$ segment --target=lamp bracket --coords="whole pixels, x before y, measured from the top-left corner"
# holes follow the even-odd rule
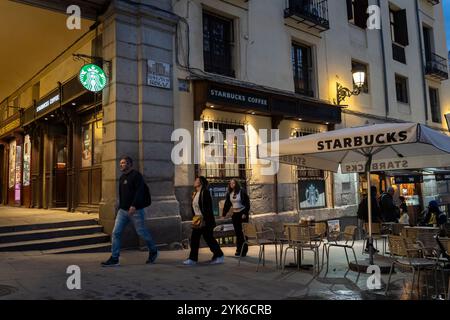
[[[358,87],[353,90],[351,90],[343,86],[339,83],[337,83],[337,103],[335,99],[335,104],[339,106],[341,106],[341,103],[348,97],[355,96],[359,95],[362,91],[361,88]]]

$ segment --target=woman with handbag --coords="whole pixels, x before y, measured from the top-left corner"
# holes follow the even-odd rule
[[[189,258],[182,263],[185,265],[193,265],[197,264],[201,236],[202,236],[213,254],[213,257],[210,264],[222,264],[224,261],[224,255],[218,243],[213,235],[213,230],[216,225],[212,207],[212,199],[207,187],[208,187],[208,180],[204,177],[197,177],[194,184],[195,191],[193,195],[192,206],[193,215],[192,226],[192,232],[190,244],[191,248]]]
[[[242,223],[248,223],[249,219],[250,203],[249,197],[246,192],[241,186],[239,182],[235,178],[229,181],[228,191],[222,215],[225,217],[229,210],[232,208],[233,212],[232,216],[232,220],[234,228],[237,241],[236,242],[236,251],[235,256],[240,256],[245,257],[248,251],[248,247],[245,243],[245,239],[242,228]]]

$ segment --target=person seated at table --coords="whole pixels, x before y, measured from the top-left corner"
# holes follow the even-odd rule
[[[421,225],[433,227],[434,226],[442,226],[446,224],[447,222],[447,217],[445,213],[440,210],[438,202],[434,200],[432,200],[431,202],[430,200],[428,207],[424,212],[424,217],[423,221]]]
[[[372,223],[377,223],[381,222],[380,210],[377,199],[377,191],[378,193],[376,186],[371,186],[371,193],[372,219]],[[359,205],[357,214],[359,219],[363,221],[364,223],[368,223],[368,199],[367,194],[362,200]],[[369,239],[367,239],[366,243],[366,247],[365,251],[369,253]]]
[[[397,222],[397,221],[400,217],[400,211],[398,207],[394,204],[394,200],[393,197],[395,193],[395,189],[393,187],[389,187],[386,192],[383,193],[380,198],[380,202],[381,216],[383,221],[386,222]]]
[[[402,196],[399,197],[401,204],[399,205],[401,217],[400,216],[399,223],[402,224],[409,225],[409,217],[406,202],[406,198]]]

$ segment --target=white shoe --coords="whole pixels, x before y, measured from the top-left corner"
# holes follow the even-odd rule
[[[220,257],[213,259],[210,263],[211,265],[222,264],[224,263],[224,256]]]
[[[190,259],[186,259],[188,260],[183,261],[183,265],[185,265],[192,266],[197,264],[197,262]]]

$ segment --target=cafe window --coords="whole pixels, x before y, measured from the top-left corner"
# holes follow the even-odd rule
[[[233,20],[226,18],[207,12],[203,12],[203,44],[204,66],[204,71],[231,77],[235,76],[233,65],[234,31],[233,28]]]
[[[94,140],[94,146],[93,161],[93,165],[97,165],[101,164],[102,160],[102,154],[103,148],[102,139],[103,131],[102,122],[98,121],[94,123],[93,122]]]
[[[247,151],[246,133],[244,125],[223,123],[210,121],[204,121],[202,128],[202,151],[201,149],[202,159],[201,164],[199,167],[199,174],[215,181],[227,181],[232,178],[236,178],[244,182],[247,177],[247,163],[246,159]],[[226,139],[232,137],[234,141],[230,144]],[[233,136],[227,135],[234,132]]]
[[[313,78],[312,57],[312,51],[311,47],[303,45],[297,44],[293,44],[291,49],[292,61],[294,80],[295,92],[304,95],[312,97],[314,96],[314,94],[312,82]]]
[[[56,167],[59,169],[63,169],[67,167],[67,141],[65,136],[59,136],[55,137],[55,149],[56,163]]]
[[[102,124],[101,120],[100,120],[82,126],[82,133],[81,137],[82,149],[81,155],[82,153],[81,167],[84,168],[93,166],[101,164],[102,158]]]

